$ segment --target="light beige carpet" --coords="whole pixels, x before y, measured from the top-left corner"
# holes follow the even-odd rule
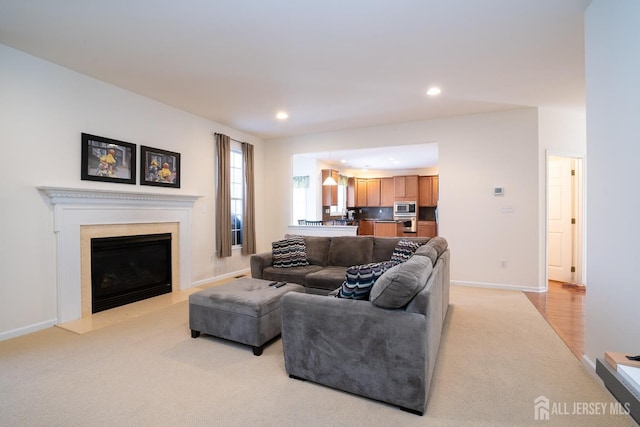
[[[552,413],[548,421],[535,421],[533,400],[542,395],[550,400],[550,411],[556,408],[571,413],[576,404],[595,402],[611,405],[614,401],[595,377],[575,358],[521,292],[453,287],[450,307],[426,413],[423,417],[404,412],[392,406],[310,383],[291,379],[285,373],[280,339],[267,347],[261,357],[255,357],[249,348],[207,336],[191,339],[188,325],[188,306],[185,302],[81,336],[56,327],[0,343],[0,426],[11,426],[386,426],[518,426],[522,425],[631,426],[636,425],[628,415],[579,415]]]

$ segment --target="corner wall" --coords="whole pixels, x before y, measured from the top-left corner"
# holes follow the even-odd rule
[[[3,165],[0,169],[0,193],[2,208],[0,251],[2,258],[0,273],[0,340],[53,325],[57,317],[56,308],[55,238],[52,209],[45,197],[36,190],[36,186],[50,186],[196,195],[202,196],[195,204],[192,221],[193,229],[191,255],[192,279],[197,282],[206,281],[248,267],[248,259],[237,254],[231,259],[209,261],[215,251],[214,220],[214,132],[222,132],[236,139],[249,142],[255,145],[256,177],[264,176],[264,145],[259,139],[45,61],[0,44],[0,140],[2,144]],[[80,181],[80,139],[83,132],[181,153],[182,172],[180,189]],[[264,205],[262,180],[256,181],[257,230],[264,229],[262,210]]]
[[[451,275],[452,281],[462,284],[517,289],[538,290],[542,283],[539,251],[540,223],[539,178],[538,112],[534,107],[502,112],[358,129],[288,138],[268,141],[265,163],[271,165],[266,198],[273,207],[266,212],[267,221],[271,226],[265,233],[268,242],[282,238],[290,221],[291,191],[281,191],[291,188],[292,168],[292,154],[436,142],[439,148],[440,202],[440,234],[448,240],[452,252]],[[505,195],[501,197],[492,196],[493,186],[505,186]],[[502,206],[513,206],[514,213],[502,213]],[[507,261],[507,268],[499,268],[499,260]],[[265,244],[261,250],[269,250]]]
[[[586,298],[586,335],[585,339],[586,361],[592,365],[608,351],[638,354],[640,350],[640,290],[638,272],[640,229],[637,216],[640,211],[640,196],[638,173],[640,122],[637,115],[640,110],[640,2],[633,0],[610,1],[606,0],[594,0],[585,13],[588,166],[587,171],[587,261],[588,283]]]
[[[545,290],[548,267],[547,251],[548,240],[547,221],[548,202],[547,187],[547,161],[548,155],[582,158],[586,159],[586,116],[585,111],[574,111],[540,108],[538,112],[539,120],[539,175],[540,219],[539,240],[540,244],[539,255],[542,261],[539,274],[542,279],[543,288],[539,290]],[[583,279],[587,274],[583,273]],[[586,207],[583,205],[583,212]]]

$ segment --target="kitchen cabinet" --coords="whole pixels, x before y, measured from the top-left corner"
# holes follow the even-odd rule
[[[392,207],[395,200],[395,195],[394,178],[391,177],[387,178],[380,178],[380,206],[387,207]]]
[[[417,201],[419,194],[419,177],[416,175],[412,175],[408,176],[397,176],[393,177],[394,185],[394,193],[395,201]]]
[[[359,178],[355,178],[355,207],[367,207],[367,179]]]
[[[372,220],[360,220],[359,223],[358,231],[358,235],[373,235],[374,233],[374,221]]]
[[[356,178],[352,177],[348,177],[347,192],[347,207],[348,209],[352,209],[359,205],[356,204]]]
[[[380,179],[378,178],[367,179],[367,206],[371,207],[372,206],[380,206]]]
[[[379,237],[396,237],[398,230],[398,226],[396,222],[379,222],[377,221],[373,223],[374,229],[373,235]]]
[[[418,221],[417,228],[417,237],[433,237],[437,236],[437,225],[436,221]]]
[[[419,176],[419,206],[428,207],[433,207],[437,206],[439,197],[439,178],[436,174],[436,176]]]
[[[355,205],[358,207],[376,207],[380,206],[380,198],[381,194],[380,189],[380,178],[355,178],[355,184],[356,190]]]
[[[338,206],[338,185],[327,186],[323,185],[322,188],[322,206]],[[329,176],[332,176],[335,181],[338,182],[339,176],[339,172],[335,170],[323,169],[321,179],[323,183]]]

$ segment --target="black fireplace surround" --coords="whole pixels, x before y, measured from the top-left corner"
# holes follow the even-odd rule
[[[99,238],[91,238],[91,275],[92,297],[92,313],[98,312],[170,292],[172,291],[171,246],[171,233]]]

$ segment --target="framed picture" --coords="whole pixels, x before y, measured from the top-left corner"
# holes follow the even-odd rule
[[[129,143],[108,138],[82,133],[81,142],[81,179],[86,180],[110,182],[115,182],[127,184],[136,184],[136,145]]]
[[[180,188],[180,153],[173,152],[144,146],[141,146],[140,157],[140,185],[147,185]]]

